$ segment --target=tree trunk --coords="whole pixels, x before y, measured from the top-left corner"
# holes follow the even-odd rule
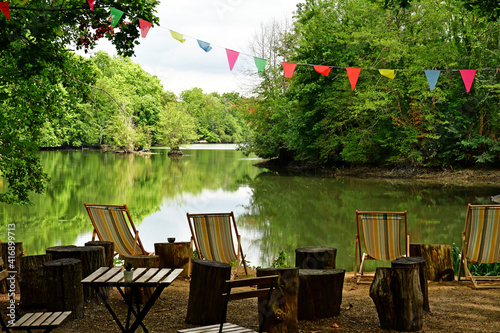
[[[318,247],[311,246],[307,247],[298,248],[295,250],[296,254],[296,267],[304,269],[335,269],[336,261],[336,257],[337,249],[328,247]]]
[[[271,312],[267,315],[263,331],[270,333],[275,333],[298,332],[298,304],[299,282],[299,268],[259,268],[257,271],[257,277],[273,275],[278,275],[277,286],[273,291],[269,305]],[[260,316],[259,323],[264,319]],[[264,300],[259,298],[259,304]]]
[[[438,282],[445,281],[454,281],[454,273],[452,261],[452,250],[450,245],[436,244],[410,244],[410,255],[423,257],[426,261],[426,268],[429,280]]]
[[[157,255],[137,255],[129,256],[131,255],[126,255],[121,257],[126,261],[124,262],[129,262],[133,264],[134,269],[141,268],[141,267],[146,268],[158,268],[158,264],[159,260]],[[136,294],[134,295],[135,301],[141,304],[145,304],[151,296],[155,289],[150,287],[143,287],[139,288],[136,288]],[[125,288],[125,292],[127,295],[131,293],[131,288]]]
[[[83,299],[83,288],[81,283],[82,277],[82,270],[81,261],[77,259],[68,258],[49,261],[44,264],[44,274],[45,278],[47,307],[48,311],[72,311],[72,316],[83,317],[84,312]]]
[[[20,292],[19,282],[21,267],[21,258],[23,255],[23,242],[15,242],[9,246],[9,242],[1,242],[0,245],[1,253],[5,268],[9,271],[16,272],[15,277],[15,292],[18,293]],[[0,287],[0,291],[5,294],[7,291],[5,284],[1,282]]]
[[[430,311],[428,295],[428,280],[426,266],[426,261],[423,257],[412,256],[410,257],[403,257],[395,259],[391,263],[391,268],[403,268],[413,266],[417,268],[419,273],[420,286],[422,291],[423,297],[423,307],[424,311]]]
[[[206,325],[219,324],[222,320],[224,304],[224,298],[222,295],[225,290],[225,281],[230,279],[231,275],[231,265],[215,261],[201,260],[194,260],[191,278],[188,305],[186,322],[193,325]]]
[[[178,277],[187,278],[189,271],[189,265],[193,258],[193,253],[190,242],[179,242],[175,243],[155,243],[155,254],[159,256],[159,268],[184,268],[183,272]]]
[[[53,259],[49,253],[44,255],[39,255],[25,256],[21,257],[20,290],[20,304],[24,309],[31,308],[41,308],[46,307],[47,302],[46,297],[44,278],[44,264]]]
[[[114,265],[114,243],[110,241],[90,241],[85,243],[85,246],[102,246],[104,250],[104,266],[107,267],[113,267]]]

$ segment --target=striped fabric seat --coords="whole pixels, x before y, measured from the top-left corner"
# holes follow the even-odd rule
[[[121,255],[145,255],[149,254],[143,247],[142,243],[138,236],[138,232],[133,223],[129,212],[126,205],[92,205],[84,203],[94,227],[93,238],[94,241],[96,234],[100,240],[113,242],[117,253]]]
[[[401,246],[402,228],[404,223],[405,254],[409,254],[409,237],[407,233],[407,212],[374,212],[356,211],[357,231],[356,239],[355,262],[355,278],[359,273],[358,284],[363,276],[374,276],[364,274],[363,269],[364,261],[370,259],[391,261],[403,256]],[[358,256],[360,259],[360,266],[358,272],[357,261]],[[362,253],[362,243],[366,251]]]
[[[500,286],[493,285],[480,286],[477,281],[484,280],[493,280],[500,279],[500,277],[490,277],[472,276],[468,267],[468,263],[479,263],[488,264],[500,262],[500,205],[469,205],[466,218],[465,230],[462,234],[462,251],[460,263],[459,276],[460,281],[462,268],[465,270],[466,277],[472,281],[475,288],[483,288],[487,287],[500,288]]]
[[[233,212],[229,213],[191,214],[187,213],[188,220],[192,235],[191,240],[195,247],[200,258],[212,261],[217,261],[225,263],[231,263],[238,260],[238,265],[242,262],[244,266],[246,275],[248,274],[240,241],[240,236],[238,233]],[[235,251],[233,231],[238,243]]]

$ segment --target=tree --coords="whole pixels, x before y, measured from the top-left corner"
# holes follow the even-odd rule
[[[177,102],[171,102],[163,108],[162,112],[159,115],[159,120],[156,129],[155,139],[157,143],[164,144],[169,147],[174,151],[179,150],[180,145],[191,142],[198,139],[196,132],[196,127],[194,119],[189,115],[185,109],[185,105]]]

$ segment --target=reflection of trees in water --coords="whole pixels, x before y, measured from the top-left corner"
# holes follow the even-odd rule
[[[303,246],[328,246],[337,248],[337,267],[349,270],[353,270],[354,254],[354,240],[356,232],[355,210],[391,211],[408,211],[408,228],[411,242],[416,243],[458,244],[463,230],[467,203],[491,203],[477,201],[489,196],[491,191],[495,192],[495,188],[469,188],[420,183],[412,181],[404,181],[343,178],[339,179],[291,176],[281,176],[275,173],[262,173],[250,183],[253,193],[250,204],[246,209],[246,213],[239,218],[246,228],[258,230],[263,236],[260,240],[261,260],[262,264],[268,264],[283,250],[290,254],[289,264],[294,264],[295,248]]]

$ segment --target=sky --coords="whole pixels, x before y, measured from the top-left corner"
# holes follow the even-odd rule
[[[140,45],[136,45],[135,56],[131,59],[149,73],[159,78],[165,90],[171,91],[178,95],[183,91],[197,87],[202,89],[204,93],[216,92],[221,93],[234,91],[245,94],[248,88],[242,69],[246,66],[254,66],[253,55],[248,50],[253,36],[259,32],[261,24],[265,24],[273,20],[282,21],[286,19],[290,20],[300,0],[184,0],[162,0],[157,8],[160,24],[151,28],[145,38],[140,38]],[[230,71],[225,48],[240,52],[232,72]],[[94,51],[103,50],[112,55],[117,54],[113,46],[106,40],[102,40]],[[214,48],[207,53],[198,46],[197,39],[210,43]],[[172,38],[170,30],[183,34],[186,41],[182,43]]]

